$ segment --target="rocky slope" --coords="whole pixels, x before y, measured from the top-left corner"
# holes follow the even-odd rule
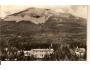
[[[50,9],[33,8],[32,8],[29,8],[25,10],[20,12],[9,15],[2,21],[2,24],[0,24],[1,30],[1,34],[2,38],[7,39],[5,40],[10,39],[17,37],[20,37],[22,39],[29,39],[30,42],[36,42],[43,43],[51,41],[54,43],[59,43],[63,41],[64,43],[65,41],[69,42],[69,40],[73,39],[79,41],[86,41],[86,19],[79,17],[77,17],[69,13],[58,13]]]

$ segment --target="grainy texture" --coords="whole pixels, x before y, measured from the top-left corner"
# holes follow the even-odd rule
[[[86,18],[79,17],[72,14],[73,13],[65,12],[56,12],[56,11],[49,8],[50,9],[44,8],[36,8],[32,7],[34,8],[29,8],[25,10],[15,13],[11,14],[7,16],[3,19],[0,19],[0,47],[1,51],[0,52],[1,60],[12,61],[16,60],[23,61],[37,60],[52,61],[82,61],[87,59],[86,54],[87,56],[87,47],[86,43],[87,39],[86,40],[87,34],[87,29],[86,31],[87,26],[87,22]]]

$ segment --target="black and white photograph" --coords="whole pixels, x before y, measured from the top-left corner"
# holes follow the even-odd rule
[[[36,5],[0,5],[0,60],[3,61],[87,61],[87,6],[85,5],[42,5],[44,6]]]

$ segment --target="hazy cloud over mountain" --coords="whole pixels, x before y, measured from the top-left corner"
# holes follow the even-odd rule
[[[34,7],[43,8],[47,8],[57,11],[55,12],[60,12],[69,13],[73,14],[73,15],[85,18],[87,18],[87,6],[82,5],[84,6],[80,5],[66,5],[52,6],[42,6],[38,5],[38,6],[33,5],[35,6],[31,6],[25,5],[26,6],[22,5],[18,6],[19,5],[15,6],[17,5],[4,5],[2,6],[1,7],[1,11],[0,11],[1,13],[0,17],[4,18],[5,16],[18,12],[30,7]]]

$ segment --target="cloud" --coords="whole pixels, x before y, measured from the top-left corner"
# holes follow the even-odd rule
[[[58,12],[70,13],[76,16],[83,17],[83,18],[87,18],[87,6],[75,5],[67,5],[69,6],[64,6],[59,9],[56,9],[57,13]]]
[[[71,7],[71,12],[69,13],[72,13],[77,16],[84,17],[82,18],[87,18],[87,6],[71,6],[70,9]]]
[[[77,5],[63,5],[53,6],[55,5],[51,6],[46,5],[48,6],[42,6],[38,5],[37,6],[35,5],[33,6],[25,5],[20,6],[16,5],[18,6],[12,5],[3,5],[1,8],[1,17],[4,17],[10,14],[18,12],[23,10],[29,7],[34,7],[45,8],[49,8],[55,10],[56,12],[60,12],[69,13],[73,14],[73,15],[85,18],[87,18],[87,6]]]

